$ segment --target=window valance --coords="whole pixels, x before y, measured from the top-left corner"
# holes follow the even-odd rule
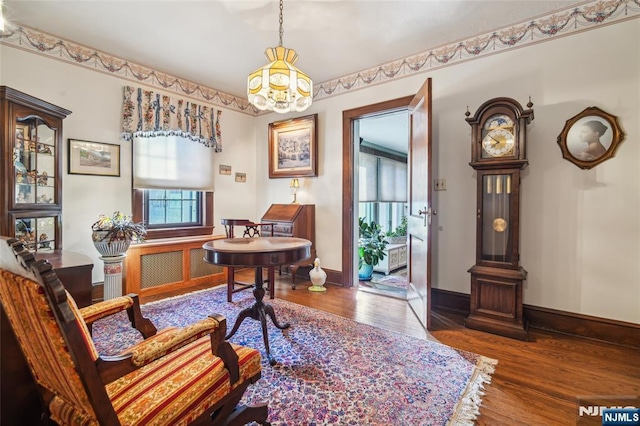
[[[216,152],[222,151],[222,141],[220,123],[221,111],[205,105],[139,88],[124,86],[123,107],[122,138],[129,141],[135,137],[178,136],[199,142],[208,147],[214,148]]]

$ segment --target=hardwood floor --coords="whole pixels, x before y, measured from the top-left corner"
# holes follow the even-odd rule
[[[463,324],[464,316],[453,312],[435,311],[432,318],[433,328],[431,335],[441,343],[496,359],[498,363],[491,384],[487,386],[476,425],[546,425],[601,424],[600,418],[579,417],[579,396],[610,396],[614,397],[633,396],[635,400],[624,404],[639,407],[640,389],[640,350],[536,329],[530,330],[530,343],[465,328]],[[299,280],[296,291],[291,289],[289,277],[276,275],[276,297],[296,303],[325,311],[357,321],[421,338],[430,338],[404,301],[359,291],[355,288],[347,289],[329,285],[327,293],[313,293],[305,290],[311,283]],[[156,296],[142,299],[143,303],[160,298]],[[192,286],[188,291],[197,289]]]

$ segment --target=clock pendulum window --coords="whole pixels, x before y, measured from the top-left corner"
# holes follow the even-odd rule
[[[522,340],[528,340],[526,320],[523,316],[523,283],[528,272],[519,264],[520,194],[520,172],[529,164],[526,155],[526,127],[534,117],[530,99],[526,110],[515,100],[508,98],[494,98],[481,105],[473,116],[467,110],[466,121],[472,126],[472,160],[469,164],[476,170],[477,182],[476,262],[469,270],[471,277],[470,313],[464,322],[467,327]]]

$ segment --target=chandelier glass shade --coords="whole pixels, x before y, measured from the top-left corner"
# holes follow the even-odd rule
[[[280,44],[274,48],[268,48],[265,52],[268,62],[265,66],[251,73],[248,78],[248,101],[260,110],[272,110],[279,113],[295,112],[304,111],[312,104],[313,83],[309,76],[295,66],[298,56],[295,50],[283,47],[282,42],[283,29],[282,6],[282,0],[280,0]]]

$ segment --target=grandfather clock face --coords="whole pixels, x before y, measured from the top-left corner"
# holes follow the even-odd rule
[[[482,146],[481,152],[482,158],[496,158],[514,155],[515,139],[515,123],[508,115],[502,114],[496,114],[487,119],[482,128],[482,138],[481,142]]]

